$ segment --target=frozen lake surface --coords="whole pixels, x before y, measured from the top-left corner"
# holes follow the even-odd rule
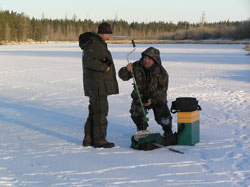
[[[109,123],[107,139],[115,143],[116,147],[112,149],[98,149],[82,147],[83,125],[87,116],[88,97],[84,97],[82,86],[82,80],[81,51],[77,44],[65,44],[17,45],[0,46],[0,186],[144,186],[239,186],[250,186],[250,180],[250,57],[244,49],[244,45],[211,45],[189,44],[171,44],[137,45],[136,52],[130,56],[130,60],[134,61],[140,58],[140,53],[148,47],[153,46],[160,50],[163,65],[169,73],[170,79],[168,95],[169,106],[177,97],[188,96],[197,97],[202,108],[200,120],[200,142],[194,146],[173,146],[177,149],[184,151],[183,155],[171,152],[166,149],[159,149],[147,152],[130,149],[130,138],[137,131],[130,118],[129,111],[131,99],[132,81],[124,82],[118,78],[120,91],[119,95],[109,96]],[[122,67],[127,64],[126,54],[133,49],[131,45],[110,44],[109,48],[113,56],[117,72]],[[154,131],[162,133],[161,128],[155,122],[151,111],[149,125]],[[176,132],[176,114],[174,114],[173,128]]]

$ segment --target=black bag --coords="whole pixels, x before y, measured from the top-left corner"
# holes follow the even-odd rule
[[[131,137],[131,148],[139,150],[149,151],[152,150],[159,148],[162,146],[163,146],[177,145],[178,143],[178,134],[182,133],[182,132],[185,127],[184,125],[181,125],[178,130],[178,133],[175,133],[171,135],[169,135],[165,137],[161,136],[160,133],[158,133],[150,134],[144,137],[137,140],[136,140],[134,136]],[[162,145],[161,146],[157,146],[160,145]]]
[[[177,100],[172,102],[171,111],[172,113],[181,112],[191,112],[197,110],[201,110],[201,108],[198,104],[198,100],[197,102],[196,98],[188,97],[180,97],[176,99]]]
[[[158,146],[153,143],[161,144],[161,143],[163,139],[163,137],[158,133],[153,133],[155,134],[150,134],[144,137],[137,140],[136,140],[133,135],[131,138],[131,148],[141,150],[147,151],[159,148]]]

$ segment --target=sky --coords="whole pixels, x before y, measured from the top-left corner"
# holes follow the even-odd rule
[[[146,23],[154,21],[160,21],[177,23],[179,21],[186,21],[194,23],[199,23],[203,13],[205,13],[205,22],[215,22],[228,20],[231,21],[241,21],[250,19],[250,0],[104,0],[106,1],[100,0],[0,0],[0,10],[8,10],[20,13],[25,13],[25,15],[39,19],[43,17],[51,19],[66,19],[64,18],[72,19],[74,15],[78,19],[84,20],[85,19],[90,19],[94,21],[100,21],[110,19],[121,19],[131,23],[132,22],[144,22]]]

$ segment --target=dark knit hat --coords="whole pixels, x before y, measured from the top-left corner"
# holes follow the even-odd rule
[[[98,27],[98,34],[112,34],[113,33],[111,28],[110,24],[106,23],[108,22],[105,22],[101,23]]]

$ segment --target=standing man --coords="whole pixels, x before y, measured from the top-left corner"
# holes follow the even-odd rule
[[[111,148],[115,146],[114,143],[109,142],[106,140],[108,121],[107,122],[108,110],[108,103],[107,96],[110,95],[119,93],[118,87],[118,83],[116,77],[116,73],[114,63],[110,52],[107,47],[107,43],[105,41],[110,39],[112,32],[111,26],[105,22],[98,25],[98,33],[88,32],[80,35],[79,40],[79,45],[83,51],[82,63],[83,71],[83,83],[85,96],[89,96],[89,114],[86,122],[84,127],[84,131],[85,135],[83,141],[83,146],[90,146],[107,148]]]
[[[172,135],[172,118],[169,109],[167,105],[167,93],[169,78],[167,71],[164,68],[161,63],[160,52],[157,48],[150,47],[143,52],[140,60],[129,64],[119,70],[119,76],[122,80],[126,81],[132,78],[131,71],[132,69],[141,95],[145,110],[153,109],[155,119],[158,124],[161,125],[164,132],[164,136]],[[134,87],[131,96],[133,100],[132,102],[130,111],[132,120],[133,120],[137,127],[137,130],[146,130],[148,126],[147,122],[144,119],[144,115],[140,104],[138,100],[138,96]]]

